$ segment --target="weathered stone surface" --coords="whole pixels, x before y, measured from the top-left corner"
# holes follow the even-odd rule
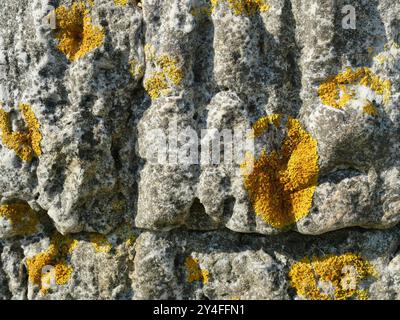
[[[399,228],[392,231],[340,231],[321,236],[311,237],[303,236],[292,233],[278,237],[274,236],[258,237],[229,232],[214,232],[196,233],[184,231],[169,233],[143,232],[136,242],[136,252],[134,277],[135,299],[180,299],[184,298],[203,299],[302,299],[311,297],[299,295],[292,287],[288,275],[294,264],[305,258],[340,256],[347,253],[359,254],[372,265],[377,274],[364,283],[356,283],[356,287],[365,288],[368,292],[368,297],[372,299],[398,299],[400,293],[398,284]],[[196,259],[203,273],[192,282],[191,269],[184,263],[188,257]],[[325,271],[329,274],[337,271],[334,265],[327,267]],[[321,285],[322,279],[315,275],[316,285]],[[345,280],[346,268],[341,276]]]
[[[25,290],[27,284],[27,298],[32,299],[130,299],[134,296],[132,286],[133,261],[135,254],[134,245],[138,232],[129,226],[123,226],[116,229],[113,233],[106,236],[96,233],[83,233],[65,236],[55,233],[49,235],[44,234],[26,241],[16,242],[16,246],[23,254],[21,261],[27,266],[28,279],[25,278]],[[54,279],[54,283],[48,281],[44,275],[48,272]]]
[[[342,27],[348,1],[306,0],[2,0],[0,10],[0,299],[149,299],[168,298],[191,299],[276,299],[353,298],[400,299],[399,223],[400,219],[400,5],[392,0],[353,1],[356,17],[355,29]],[[327,283],[320,274],[315,291],[304,294],[298,271],[310,268],[302,258],[315,256],[314,268],[329,266],[342,277],[357,259],[362,259],[355,281],[358,290],[343,289],[341,283]],[[255,148],[229,162],[229,140],[222,140],[218,163],[207,163],[203,157],[210,141],[226,130],[231,133],[242,132]],[[44,285],[55,277],[56,284],[47,290]],[[241,142],[233,135],[235,153]],[[299,274],[309,281],[307,271]]]

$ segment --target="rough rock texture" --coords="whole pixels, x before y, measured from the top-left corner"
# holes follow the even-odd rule
[[[306,0],[1,0],[0,15],[0,299],[400,299],[400,117],[400,4],[390,0],[352,0],[356,15],[356,29],[342,28],[343,10],[348,1]],[[204,151],[202,143],[215,134],[211,130],[249,131],[255,149],[236,162],[229,163],[225,139],[221,162],[212,164],[202,161],[187,164],[187,149]],[[151,152],[163,135],[172,137],[177,132],[177,139],[168,140],[167,165]],[[183,132],[196,133],[198,140],[180,139]],[[245,172],[252,162],[254,171]]]

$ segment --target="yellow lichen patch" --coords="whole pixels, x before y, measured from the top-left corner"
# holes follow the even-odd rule
[[[56,246],[58,249],[59,254],[63,256],[71,255],[76,248],[78,244],[77,240],[72,238],[69,236],[64,236],[58,233],[57,233],[53,236],[52,241]]]
[[[12,130],[8,113],[1,109],[0,110],[0,129],[2,142],[6,147],[15,151],[17,155],[24,161],[31,161],[34,156],[40,156],[42,153],[40,145],[42,138],[40,131],[40,125],[30,105],[26,104],[20,104],[19,107],[21,113],[25,121],[26,127],[26,131],[13,132]]]
[[[108,241],[107,237],[101,234],[96,233],[92,233],[89,235],[90,241],[91,243],[96,252],[101,253],[109,253],[112,249],[112,244]]]
[[[58,263],[55,265],[56,279],[56,283],[59,285],[63,285],[67,284],[72,274],[73,270],[73,268],[69,266],[64,262],[60,262],[62,263]]]
[[[55,281],[57,285],[65,285],[69,280],[73,271],[72,267],[68,265],[67,260],[68,256],[74,251],[78,243],[78,241],[68,236],[63,236],[59,234],[55,234],[51,239],[49,248],[45,251],[27,259],[26,263],[30,282],[37,285],[42,286],[43,283],[49,282],[49,275],[43,272],[43,268],[47,266],[53,267],[55,271]],[[46,293],[48,288],[41,288],[41,293]]]
[[[197,259],[190,256],[186,258],[185,263],[186,268],[188,273],[187,278],[187,282],[191,283],[195,281],[200,281],[204,284],[207,284],[209,279],[209,273],[206,269],[201,269],[199,263],[198,259]]]
[[[244,186],[248,192],[249,198],[252,203],[255,213],[267,223],[276,228],[283,228],[296,222],[308,214],[312,204],[313,197],[317,183],[319,170],[318,165],[317,142],[311,135],[304,130],[297,119],[289,117],[286,123],[287,134],[280,148],[272,151],[268,154],[264,147],[258,160],[251,155],[242,163],[241,167],[244,178]],[[278,128],[282,120],[279,114],[261,118],[253,125],[254,137],[256,138],[274,126]]]
[[[375,62],[380,65],[382,65],[386,62],[389,61],[393,61],[398,55],[398,49],[400,49],[400,46],[394,41],[388,41],[384,46],[384,51],[381,52],[377,54],[373,57],[374,61]]]
[[[384,104],[388,104],[391,94],[391,82],[388,80],[384,80],[375,75],[369,68],[359,68],[355,70],[348,68],[343,72],[335,76],[331,77],[321,84],[318,91],[319,97],[324,104],[335,108],[342,109],[349,103],[349,101],[355,98],[355,91],[350,87],[359,86],[365,86],[371,89],[378,95],[382,96]],[[367,104],[372,103],[369,100]]]
[[[367,50],[370,55],[374,54],[375,50],[373,47],[368,47]]]
[[[202,7],[197,7],[193,8],[190,12],[194,17],[208,16],[208,17],[211,16],[212,12],[212,8],[209,6],[200,6]]]
[[[126,246],[130,247],[133,246],[136,240],[136,237],[134,235],[130,235],[125,241],[126,242],[124,242]]]
[[[363,300],[368,298],[368,291],[360,287],[360,282],[369,277],[374,277],[376,273],[372,265],[357,254],[351,253],[347,253],[339,256],[327,256],[320,258],[314,256],[311,260],[306,257],[301,261],[294,264],[289,271],[289,277],[292,285],[296,290],[298,295],[302,296],[307,299],[316,300],[329,300],[334,299],[338,300],[353,299],[358,299]],[[324,291],[324,287],[330,289]]]
[[[145,51],[147,60],[156,66],[156,71],[152,72],[150,76],[144,81],[144,87],[152,99],[155,99],[162,95],[168,94],[172,85],[178,86],[181,82],[183,78],[183,73],[180,67],[178,67],[178,61],[165,54],[158,56],[154,53],[154,48],[146,44]]]
[[[377,55],[374,58],[375,61],[379,64],[384,64],[388,59],[388,55],[385,53],[381,53]]]
[[[29,131],[29,138],[31,145],[33,151],[35,155],[40,156],[42,153],[40,145],[41,139],[42,141],[42,136],[39,130],[40,129],[40,125],[30,105],[26,104],[20,104],[20,109],[23,116],[25,120],[27,127]]]
[[[135,78],[139,78],[143,77],[144,73],[144,69],[143,65],[139,64],[136,60],[132,60],[130,61],[129,62],[130,67],[129,70],[131,75]]]
[[[115,5],[124,6],[126,6],[128,4],[128,0],[114,0]]]
[[[14,204],[8,204],[0,206],[0,217],[1,217],[9,221],[12,227],[12,231],[14,235],[27,236],[32,234],[37,231],[37,226],[39,222],[36,212],[32,210],[30,206],[26,203],[18,203]]]
[[[70,9],[69,9],[64,6],[59,7],[55,10],[57,22],[55,37],[59,40],[58,49],[66,55],[71,61],[75,61],[84,56],[88,53],[100,46],[103,42],[105,35],[103,29],[97,26],[92,25],[90,14],[89,10],[83,2],[75,2]]]
[[[255,122],[252,128],[252,135],[255,139],[256,138],[260,137],[262,134],[268,130],[269,125],[273,125],[278,128],[280,126],[281,122],[282,116],[278,114],[273,114],[271,115],[265,116],[261,118]]]
[[[376,117],[379,114],[377,109],[372,102],[369,101],[364,105],[363,110],[363,111],[371,116],[372,116]]]
[[[269,11],[270,7],[265,0],[211,0],[211,11],[213,11],[222,3],[227,3],[232,11],[237,15],[242,15],[244,14],[249,16],[253,15],[258,12],[264,12]]]

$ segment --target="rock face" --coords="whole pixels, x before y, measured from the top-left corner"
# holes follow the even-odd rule
[[[2,0],[0,14],[0,299],[400,299],[400,35],[400,4],[389,0],[348,1],[302,0]]]

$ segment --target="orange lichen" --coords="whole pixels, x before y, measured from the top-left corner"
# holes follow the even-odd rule
[[[296,289],[297,294],[307,299],[316,300],[330,300],[334,299],[338,300],[353,299],[355,298],[363,300],[368,298],[368,290],[360,288],[360,282],[365,279],[375,276],[376,273],[372,265],[357,254],[351,253],[347,253],[339,256],[327,256],[320,258],[314,256],[311,260],[307,257],[293,265],[289,272],[289,276],[292,286]]]
[[[247,159],[242,163],[241,168],[243,170],[244,184],[254,208],[255,213],[267,223],[276,228],[283,228],[296,222],[308,214],[312,204],[313,197],[317,183],[319,169],[318,165],[317,142],[311,135],[304,130],[297,119],[289,117],[286,123],[287,134],[280,148],[272,151],[268,154],[265,148],[261,151],[261,156],[256,160],[253,155],[247,155]],[[256,139],[273,127],[278,128],[283,120],[279,114],[260,118],[253,126],[253,134]],[[252,170],[247,169],[251,164]]]
[[[20,236],[27,236],[32,234],[37,231],[37,226],[39,222],[36,212],[26,203],[17,203],[13,204],[0,205],[0,217],[1,217],[9,221],[11,225],[13,234]]]
[[[27,259],[26,263],[30,282],[39,286],[49,281],[47,274],[43,274],[43,268],[46,266],[51,266],[55,268],[56,285],[65,285],[69,280],[72,274],[73,270],[68,264],[67,261],[68,256],[74,251],[78,243],[79,242],[68,236],[63,236],[57,233],[51,239],[49,248],[44,252],[38,254],[33,257]],[[48,288],[41,288],[41,293],[46,293]]]
[[[6,147],[15,151],[17,155],[24,161],[31,161],[34,156],[40,156],[42,153],[40,145],[42,138],[40,131],[40,125],[30,105],[26,104],[20,104],[19,107],[25,121],[26,127],[26,131],[13,132],[12,130],[8,113],[1,109],[0,110],[0,124],[1,138],[3,143]]]
[[[101,234],[95,233],[91,233],[89,236],[90,241],[92,245],[96,252],[101,253],[109,253],[112,249],[112,244],[108,241],[107,237]]]
[[[103,42],[105,36],[104,31],[102,28],[92,25],[91,21],[90,12],[85,3],[81,2],[78,2],[73,4],[71,8],[69,9],[64,6],[59,7],[55,10],[57,22],[55,37],[59,40],[58,49],[66,55],[71,61],[75,61],[84,56],[101,45]]]
[[[187,280],[190,284],[191,283],[195,281],[200,281],[204,284],[207,284],[209,279],[209,273],[206,269],[201,269],[199,263],[198,259],[197,259],[190,256],[185,259],[185,265],[187,269],[188,274],[187,276]]]
[[[265,0],[211,0],[211,11],[214,11],[216,7],[217,7],[222,3],[228,3],[229,7],[236,15],[240,15],[244,14],[249,16],[253,15],[258,12],[264,12],[269,11],[270,7]]]
[[[343,109],[349,102],[351,100],[355,98],[355,91],[351,87],[358,86],[364,86],[368,87],[378,95],[382,95],[384,104],[388,104],[391,93],[391,82],[388,80],[383,80],[374,74],[372,72],[369,68],[359,68],[353,71],[351,68],[347,68],[344,72],[340,73],[336,76],[331,77],[321,84],[318,91],[319,96],[322,102],[327,105],[339,109]],[[372,103],[369,100],[367,104]],[[365,110],[370,110],[370,107]]]
[[[156,99],[161,95],[165,95],[169,93],[171,86],[178,86],[181,82],[183,78],[183,74],[182,70],[178,66],[178,62],[174,59],[165,54],[158,56],[157,57],[152,46],[146,44],[145,49],[146,57],[148,61],[154,64],[157,70],[157,71],[152,72],[150,76],[144,81],[144,87],[152,99]]]

